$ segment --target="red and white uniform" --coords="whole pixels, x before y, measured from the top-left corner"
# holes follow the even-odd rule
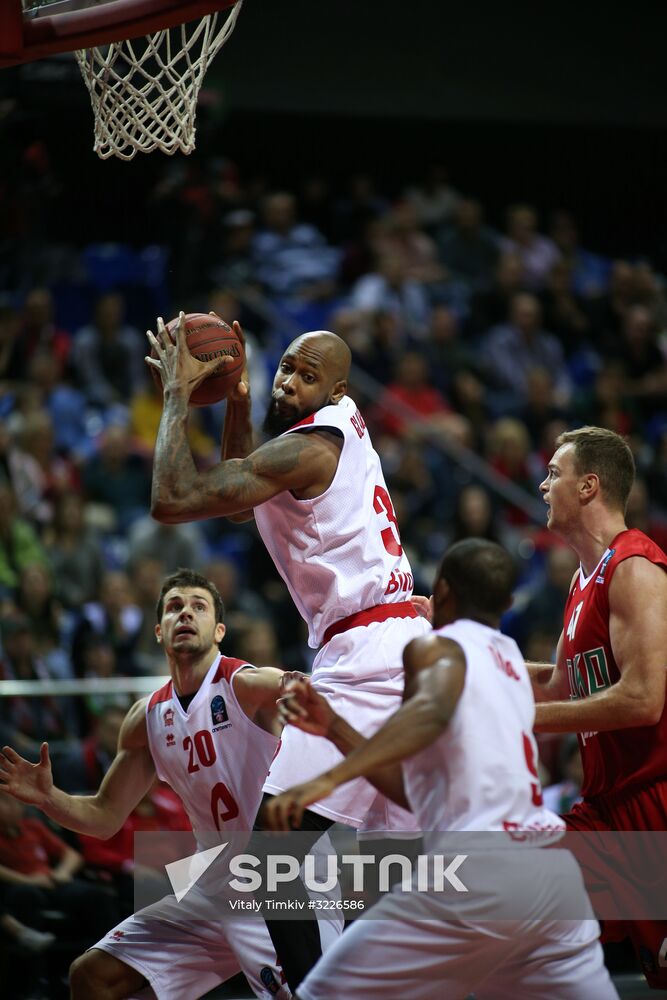
[[[365,735],[371,735],[400,704],[403,688],[402,653],[409,640],[428,631],[428,622],[418,617],[410,601],[414,578],[401,544],[397,521],[378,458],[361,415],[352,399],[345,397],[336,405],[327,405],[284,433],[307,433],[320,429],[339,434],[343,441],[335,477],[327,490],[315,499],[299,500],[286,490],[255,509],[255,520],[267,548],[309,629],[309,644],[320,649],[314,661],[312,679],[315,688],[329,700],[335,709]],[[411,831],[416,828],[410,814],[387,801],[361,778],[311,808],[318,813],[367,831]],[[340,761],[341,756],[331,743],[287,727],[264,789],[274,794],[315,776]]]
[[[473,991],[478,1000],[508,1000],[515,997],[611,1000],[617,996],[604,965],[598,930],[577,866],[568,851],[533,847],[525,832],[548,831],[538,842],[548,844],[564,835],[564,823],[542,805],[532,730],[535,711],[530,682],[523,659],[514,641],[479,623],[463,619],[437,633],[458,642],[465,653],[467,667],[463,692],[446,731],[430,746],[403,763],[406,793],[423,831],[502,831],[482,841],[470,861],[477,883],[470,896],[439,890],[419,891],[416,875],[411,893],[396,888],[346,931],[298,987],[303,1000],[335,1000],[342,996],[368,1000],[400,995],[415,1000],[432,1000],[436,996],[464,997]],[[506,902],[514,894],[521,899],[521,919],[507,919]],[[562,913],[573,913],[573,896],[577,911],[592,919],[562,919]]]
[[[584,773],[583,798],[565,818],[569,830],[582,832],[596,830],[667,831],[667,704],[658,723],[654,725],[578,734]],[[667,570],[667,555],[640,530],[630,529],[620,533],[613,539],[593,572],[586,578],[581,567],[565,605],[563,641],[571,699],[585,698],[618,682],[620,671],[613,655],[609,633],[609,589],[617,566],[627,558],[641,557]],[[650,986],[667,990],[667,921],[627,921],[621,929],[614,923],[605,923],[605,937],[610,940],[629,934]],[[612,853],[608,860],[604,850],[597,849],[581,859],[590,873],[591,882],[603,887],[608,883],[615,887],[620,915],[641,912],[641,902],[628,908],[618,879],[618,871],[634,869],[630,853],[619,866],[619,857]],[[665,861],[661,854],[656,860],[656,871],[662,873]],[[626,849],[635,849],[634,842],[629,840]],[[649,886],[646,893],[655,894],[655,886]],[[623,849],[624,842],[619,839],[618,850]]]
[[[438,635],[456,641],[464,650],[467,666],[464,688],[446,731],[433,744],[403,763],[406,794],[423,831],[553,831],[557,840],[564,832],[565,824],[558,816],[544,807],[537,770],[538,755],[533,733],[535,705],[526,665],[514,640],[482,624],[469,620],[460,620],[437,631]]]
[[[251,721],[241,709],[233,689],[233,676],[249,664],[222,655],[214,661],[196,695],[185,711],[174,693],[171,681],[149,698],[146,713],[149,746],[158,776],[172,787],[181,797],[196,836],[219,829],[251,831],[262,795],[262,785],[279,740]],[[194,1000],[242,970],[257,996],[268,1000],[272,997],[289,998],[291,994],[284,980],[264,920],[193,920],[191,907],[179,904],[172,896],[163,901],[136,913],[108,933],[95,947],[110,953],[145,976],[158,1000]]]

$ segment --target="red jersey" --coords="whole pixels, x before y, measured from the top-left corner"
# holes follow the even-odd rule
[[[581,567],[565,606],[563,640],[571,699],[583,698],[612,685],[620,679],[620,673],[612,653],[609,632],[609,589],[616,567],[628,557],[640,556],[667,570],[667,555],[641,531],[631,528],[620,533],[615,537],[590,576],[585,579]],[[667,779],[667,704],[660,720],[656,725],[601,732],[586,732],[578,734],[583,764],[584,777],[582,794],[587,798]]]

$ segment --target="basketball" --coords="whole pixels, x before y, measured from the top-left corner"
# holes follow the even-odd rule
[[[234,359],[219,373],[215,373],[207,378],[195,389],[190,398],[190,404],[194,406],[203,406],[213,404],[225,399],[240,379],[245,359],[244,346],[234,330],[220,318],[213,314],[192,313],[185,315],[186,342],[192,356],[201,361],[209,361],[217,357],[229,356]],[[178,317],[165,325],[169,333],[175,331],[178,325]],[[151,366],[151,373],[161,387],[160,371]]]

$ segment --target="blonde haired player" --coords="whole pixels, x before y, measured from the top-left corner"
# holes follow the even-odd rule
[[[497,631],[501,613],[509,606],[515,573],[511,558],[498,544],[473,538],[453,545],[445,554],[434,585],[433,634],[410,643],[404,653],[406,688],[404,704],[370,740],[365,740],[304,682],[295,682],[284,706],[287,721],[330,739],[348,756],[344,761],[312,781],[283,793],[267,805],[267,822],[275,829],[288,830],[310,802],[363,775],[410,805],[425,834],[425,844],[441,842],[438,831],[484,831],[494,836],[469,838],[479,849],[469,857],[476,890],[452,900],[446,891],[391,892],[341,936],[297,990],[300,1000],[336,1000],[340,997],[370,1000],[393,996],[430,1000],[435,996],[462,997],[473,991],[478,1000],[518,997],[545,1000],[580,1000],[585,996],[605,1000],[618,997],[604,966],[597,925],[576,864],[568,852],[534,845],[551,845],[563,835],[564,822],[544,807],[536,767],[536,748],[532,733],[535,710],[527,668],[514,641]],[[524,911],[508,917],[506,893],[519,895]]]

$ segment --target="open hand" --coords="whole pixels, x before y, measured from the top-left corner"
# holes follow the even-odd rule
[[[145,356],[147,365],[159,369],[164,393],[175,392],[185,393],[189,399],[194,390],[207,378],[234,360],[230,356],[225,356],[204,362],[192,357],[187,345],[185,313],[181,310],[176,328],[172,332],[168,331],[161,316],[157,321],[157,337],[151,330],[147,331],[147,339],[158,357]]]
[[[309,679],[303,675],[289,678],[283,688],[283,696],[278,700],[279,718],[283,725],[290,724],[303,731],[318,736],[327,737],[336,715],[329,705],[326,699],[313,688]]]
[[[9,746],[4,746],[0,760],[0,790],[10,794],[19,800],[42,808],[48,800],[54,787],[48,745],[45,741],[40,747],[40,759],[37,764],[33,764],[21,756]]]

